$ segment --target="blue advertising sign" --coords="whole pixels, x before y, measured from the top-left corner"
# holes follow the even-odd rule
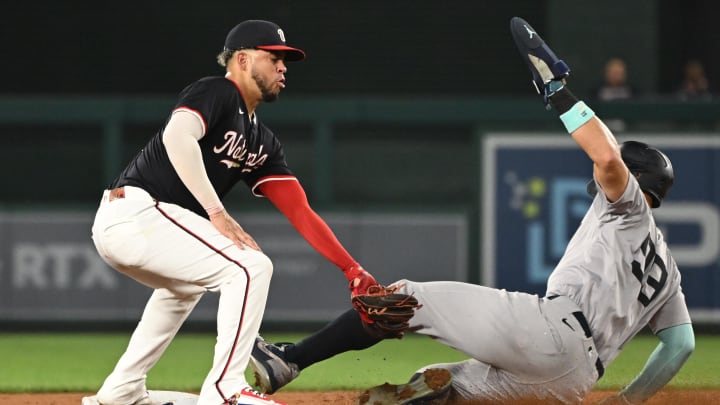
[[[509,134],[488,134],[483,143],[481,229],[482,279],[483,285],[544,295],[546,281],[592,201],[585,188],[592,175],[592,162],[569,135]],[[670,157],[675,171],[675,183],[660,209],[653,210],[656,222],[662,230],[682,274],[682,284],[694,321],[720,322],[720,250],[720,139],[719,135],[693,136],[686,134],[668,134],[660,136],[621,136],[617,141],[638,140],[658,147]]]

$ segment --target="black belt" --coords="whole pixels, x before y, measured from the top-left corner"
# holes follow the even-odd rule
[[[583,313],[580,311],[576,311],[571,313],[576,319],[585,333],[586,338],[592,338],[592,333],[590,329],[589,324]],[[595,366],[598,373],[598,379],[600,379],[604,374],[605,369],[601,361],[598,356],[595,363]],[[557,295],[546,296],[547,299],[551,300],[560,297]]]

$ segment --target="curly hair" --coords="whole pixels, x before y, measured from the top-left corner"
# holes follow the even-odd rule
[[[236,50],[228,49],[226,48],[218,54],[216,58],[218,64],[223,67],[227,67],[228,62],[232,57]]]

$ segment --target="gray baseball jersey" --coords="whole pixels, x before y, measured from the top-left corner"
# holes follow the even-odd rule
[[[628,341],[647,324],[655,331],[690,321],[680,283],[680,274],[661,233],[655,225],[650,209],[635,178],[631,177],[624,193],[618,201],[611,204],[600,190],[548,282],[546,298],[522,292],[510,292],[467,283],[398,281],[399,291],[414,295],[423,305],[410,321],[410,327],[470,356],[467,360],[455,363],[429,365],[449,369],[453,376],[453,387],[459,398],[477,401],[518,401],[531,398],[551,403],[580,404],[602,374],[604,366],[609,365]]]
[[[609,365],[619,353],[623,346],[647,324],[654,332],[673,326],[691,322],[680,284],[680,273],[661,232],[657,227],[648,205],[636,179],[631,176],[626,190],[618,201],[610,203],[600,188],[582,222],[567,246],[565,253],[548,280],[547,295],[560,295],[568,297],[577,303],[588,320],[600,358],[605,366]]]

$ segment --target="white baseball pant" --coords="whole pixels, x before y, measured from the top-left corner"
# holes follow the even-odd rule
[[[118,271],[154,289],[125,352],[98,392],[99,402],[106,404],[131,404],[143,399],[147,395],[146,374],[156,363],[194,307],[207,290],[220,294],[217,316],[217,336],[212,367],[203,384],[198,405],[218,405],[248,385],[243,374],[263,316],[272,273],[272,264],[269,258],[261,252],[249,248],[241,249],[217,231],[207,219],[177,205],[157,202],[141,188],[126,186],[120,190],[105,191],[94,221],[92,236],[98,252],[107,263]]]

